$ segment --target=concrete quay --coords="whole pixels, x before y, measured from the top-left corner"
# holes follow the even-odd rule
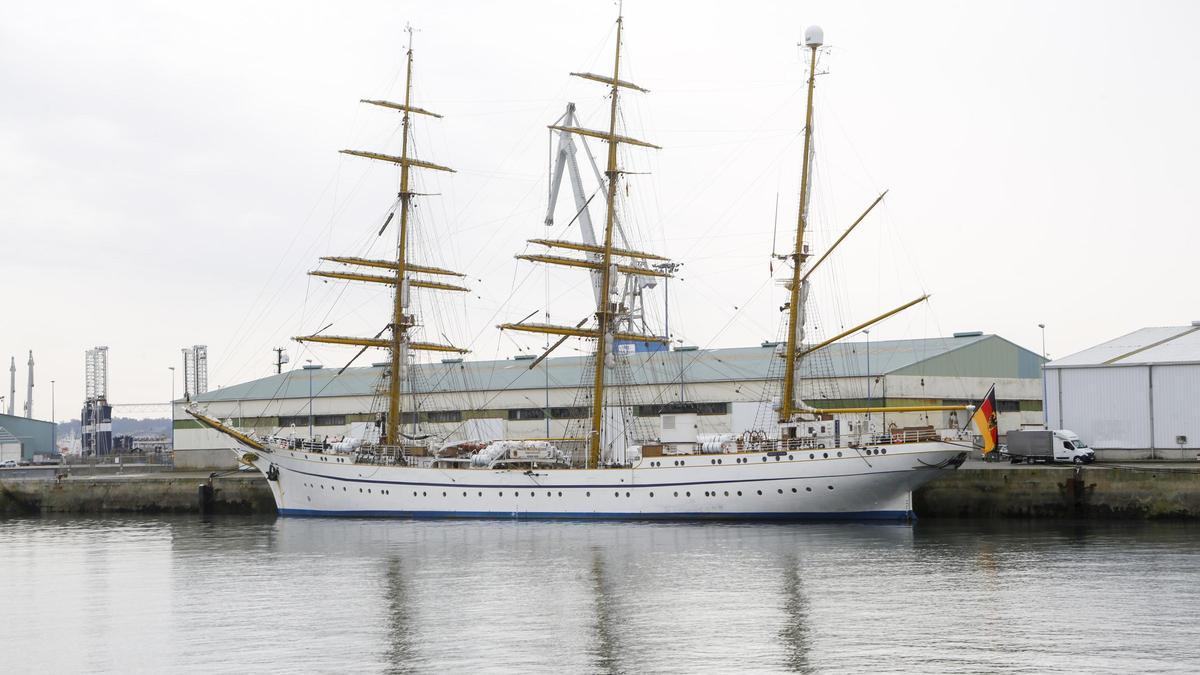
[[[110,513],[201,513],[200,486],[209,484],[209,472],[150,471],[142,473],[131,472],[107,475],[71,475],[60,479],[51,473],[36,477],[9,478],[0,476],[0,517],[45,513],[101,514]],[[244,514],[271,513],[275,511],[274,501],[263,477],[255,472],[238,472],[231,475],[219,475],[211,480],[212,490],[208,510],[214,513]]]
[[[1084,466],[1040,465],[1018,465],[969,461],[953,473],[930,483],[914,493],[914,509],[919,516],[934,518],[1052,518],[1119,519],[1200,519],[1200,462],[1171,462],[1114,464],[1102,463]]]
[[[971,461],[915,492],[913,506],[919,518],[1072,518],[1095,519],[1171,519],[1200,520],[1200,463],[1099,464],[1081,467],[1045,465],[1027,466]],[[210,484],[210,473],[173,471],[56,477],[52,472],[36,477],[0,476],[0,516],[45,513],[200,513],[202,498],[207,500],[203,509],[213,513],[266,514],[276,510],[264,477],[252,472],[236,472],[211,478],[211,497],[202,497],[201,486]]]

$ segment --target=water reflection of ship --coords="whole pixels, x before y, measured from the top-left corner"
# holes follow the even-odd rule
[[[386,595],[388,605],[387,620],[387,635],[389,642],[386,655],[388,673],[413,672],[410,665],[413,661],[414,647],[412,640],[415,624],[412,614],[413,610],[408,591],[408,582],[405,577],[406,567],[400,558],[394,557],[388,560],[385,573]]]
[[[779,635],[787,648],[784,657],[784,667],[791,672],[811,672],[813,669],[809,661],[811,642],[809,615],[809,602],[805,593],[803,580],[800,573],[801,565],[798,555],[785,555],[781,569],[783,580],[783,615],[784,619]]]

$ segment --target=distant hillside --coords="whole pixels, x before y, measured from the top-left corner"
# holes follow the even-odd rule
[[[170,434],[171,421],[166,418],[132,419],[131,418],[113,418],[113,435],[128,435],[148,433]],[[64,435],[72,433],[80,435],[80,420],[76,419],[65,423],[58,423],[58,433]]]

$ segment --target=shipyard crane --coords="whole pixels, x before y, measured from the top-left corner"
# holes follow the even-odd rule
[[[579,135],[598,187],[591,197],[586,195],[577,157],[573,129],[581,128],[574,102],[569,102],[564,114],[557,119],[551,127],[557,130],[558,140],[551,177],[545,225],[552,227],[564,172],[569,175],[575,206],[575,215],[568,227],[578,219],[583,243],[593,249],[598,245],[588,207],[594,197],[599,196],[605,205],[607,200],[606,181],[596,162],[584,137]],[[626,275],[622,302],[628,311],[619,318],[616,328],[621,332],[636,333],[650,333],[645,317],[643,290],[656,287],[656,278],[651,276]],[[614,212],[614,226],[622,248],[632,248],[619,219]],[[601,304],[601,271],[593,270],[590,275],[597,302]],[[600,253],[588,252],[587,260],[598,263],[601,257]],[[645,260],[634,260],[633,266],[650,269]]]
[[[24,411],[24,417],[33,419],[33,400],[34,378],[34,360],[30,349],[27,365],[28,365],[27,386],[27,396]]]

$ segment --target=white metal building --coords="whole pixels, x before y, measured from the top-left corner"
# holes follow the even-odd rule
[[[1052,428],[1071,430],[1096,449],[1099,459],[1189,459],[1200,456],[1200,320],[1186,326],[1144,328],[1072,355],[1047,363],[1044,368],[1048,425]]]
[[[816,352],[802,362],[800,391],[806,403],[818,407],[973,403],[996,383],[1001,433],[1042,421],[1041,357],[1000,337],[971,331],[948,338],[839,343]],[[588,409],[578,398],[588,361],[583,356],[551,357],[531,371],[525,358],[484,361],[451,360],[414,366],[413,382],[420,402],[420,415],[405,412],[405,425],[417,425],[421,432],[440,436],[479,438],[490,432],[508,438],[563,437],[572,423],[587,417]],[[659,414],[696,411],[701,433],[735,432],[764,428],[770,418],[769,401],[777,392],[782,363],[775,342],[756,347],[640,353],[627,356],[632,378],[628,394],[636,424],[656,427]],[[352,432],[352,425],[374,421],[387,364],[349,368],[339,375],[337,368],[298,369],[197,395],[193,399],[211,415],[231,420],[239,427],[265,434],[309,434],[338,436]],[[222,466],[232,462],[227,439],[191,420],[177,401],[174,412],[175,464],[180,467]],[[860,421],[877,430],[926,425],[942,429],[966,426],[966,414],[942,413],[878,414]]]

